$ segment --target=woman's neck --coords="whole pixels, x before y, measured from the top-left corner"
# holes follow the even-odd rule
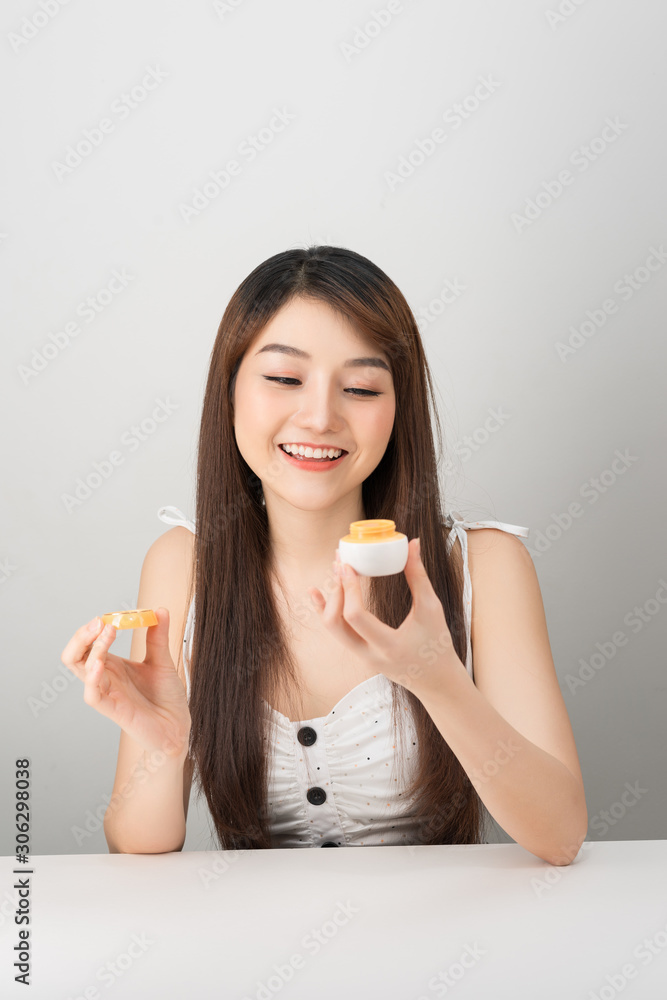
[[[340,538],[349,533],[350,522],[365,518],[361,498],[345,497],[338,504],[323,510],[306,510],[299,508],[279,497],[269,496],[266,507],[269,525],[270,565],[272,571],[292,593],[306,589],[311,586],[321,588],[324,580],[332,575],[332,566]]]

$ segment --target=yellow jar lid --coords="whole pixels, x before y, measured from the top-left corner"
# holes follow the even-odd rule
[[[105,625],[110,624],[119,629],[132,629],[153,626],[158,624],[157,616],[153,610],[149,609],[138,609],[130,611],[106,613],[100,616]]]
[[[392,541],[404,538],[404,534],[395,530],[395,522],[390,519],[368,519],[356,521],[350,524],[350,533],[342,538],[340,541],[358,543],[371,543]]]

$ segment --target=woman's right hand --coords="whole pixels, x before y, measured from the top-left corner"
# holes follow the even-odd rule
[[[104,625],[99,618],[99,627],[90,630],[87,625],[77,629],[63,651],[60,659],[84,684],[83,701],[117,724],[138,744],[148,751],[159,750],[170,756],[187,756],[191,722],[185,687],[175,668],[169,646],[169,611],[165,608],[156,608],[158,623],[147,628],[145,660],[141,663],[111,654],[109,650],[117,630],[113,625]]]

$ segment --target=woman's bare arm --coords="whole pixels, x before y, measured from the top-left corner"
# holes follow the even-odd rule
[[[551,652],[542,597],[531,555],[518,538],[491,527],[468,531],[469,565],[473,596],[471,637],[474,683],[462,665],[444,672],[440,683],[425,691],[417,679],[413,689],[459,760],[490,814],[516,842],[553,865],[567,865],[574,859],[587,833],[587,813],[583,780],[572,729],[560,689]]]
[[[181,850],[185,840],[187,815],[193,769],[185,746],[178,752],[172,747],[147,751],[121,730],[117,766],[112,796],[104,818],[104,831],[110,853],[162,853]],[[169,611],[169,649],[179,676],[185,687],[182,632],[187,611],[186,602],[192,569],[194,536],[186,527],[176,526],[157,538],[148,551],[142,567],[137,604],[139,608],[166,607]],[[142,663],[146,653],[146,629],[133,631],[130,660]]]

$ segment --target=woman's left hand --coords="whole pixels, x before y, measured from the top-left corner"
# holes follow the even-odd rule
[[[454,648],[442,604],[434,590],[420,557],[418,539],[409,541],[408,559],[404,571],[413,599],[412,607],[401,625],[395,630],[365,609],[358,574],[350,565],[337,562],[336,582],[327,600],[317,588],[308,589],[320,618],[335,638],[346,648],[366,661],[368,665],[419,696],[420,691],[436,690],[456,664],[466,669]]]

